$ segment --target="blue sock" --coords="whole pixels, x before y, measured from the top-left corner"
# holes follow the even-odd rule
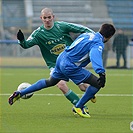
[[[20,91],[21,95],[22,96],[28,93],[31,93],[42,89],[47,87],[45,80],[46,79],[42,79],[33,84],[29,87]]]
[[[78,102],[75,107],[79,108],[83,108],[83,107],[85,104],[86,103],[92,98],[93,98],[93,96],[100,90],[92,86],[89,86],[86,90],[86,91],[83,96],[82,96]]]

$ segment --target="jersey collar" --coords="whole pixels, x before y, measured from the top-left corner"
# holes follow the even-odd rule
[[[104,41],[104,37],[98,32],[95,34],[100,38],[103,43]]]

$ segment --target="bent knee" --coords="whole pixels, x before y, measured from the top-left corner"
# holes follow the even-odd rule
[[[68,92],[69,90],[69,88],[67,86],[65,81],[61,80],[57,85],[57,86],[64,94]]]
[[[65,81],[61,80],[57,85],[58,88],[62,88],[67,86]]]
[[[82,83],[77,86],[79,87],[81,91],[85,92],[86,90],[90,85],[88,84]]]

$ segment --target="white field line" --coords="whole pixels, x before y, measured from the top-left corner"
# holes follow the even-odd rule
[[[116,76],[114,77],[121,76],[133,76],[133,74],[132,73],[128,74],[124,74],[120,73],[112,74],[110,73],[106,75],[111,76]],[[21,75],[29,75],[34,76],[43,75],[47,76],[43,73],[21,73]],[[8,73],[4,72],[6,73],[2,73],[2,75],[7,76],[14,76],[16,74],[12,73]]]
[[[102,96],[107,97],[133,97],[133,94],[98,94],[95,96],[101,96],[104,97]],[[33,95],[40,96],[65,96],[62,94],[35,94]],[[12,94],[0,94],[0,96],[10,96]],[[77,94],[78,96],[82,96],[84,94]]]

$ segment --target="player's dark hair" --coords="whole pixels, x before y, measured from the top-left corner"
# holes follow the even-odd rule
[[[105,37],[106,38],[108,38],[114,35],[115,31],[116,31],[113,25],[112,24],[108,24],[106,23],[102,25],[99,31],[101,35]]]

